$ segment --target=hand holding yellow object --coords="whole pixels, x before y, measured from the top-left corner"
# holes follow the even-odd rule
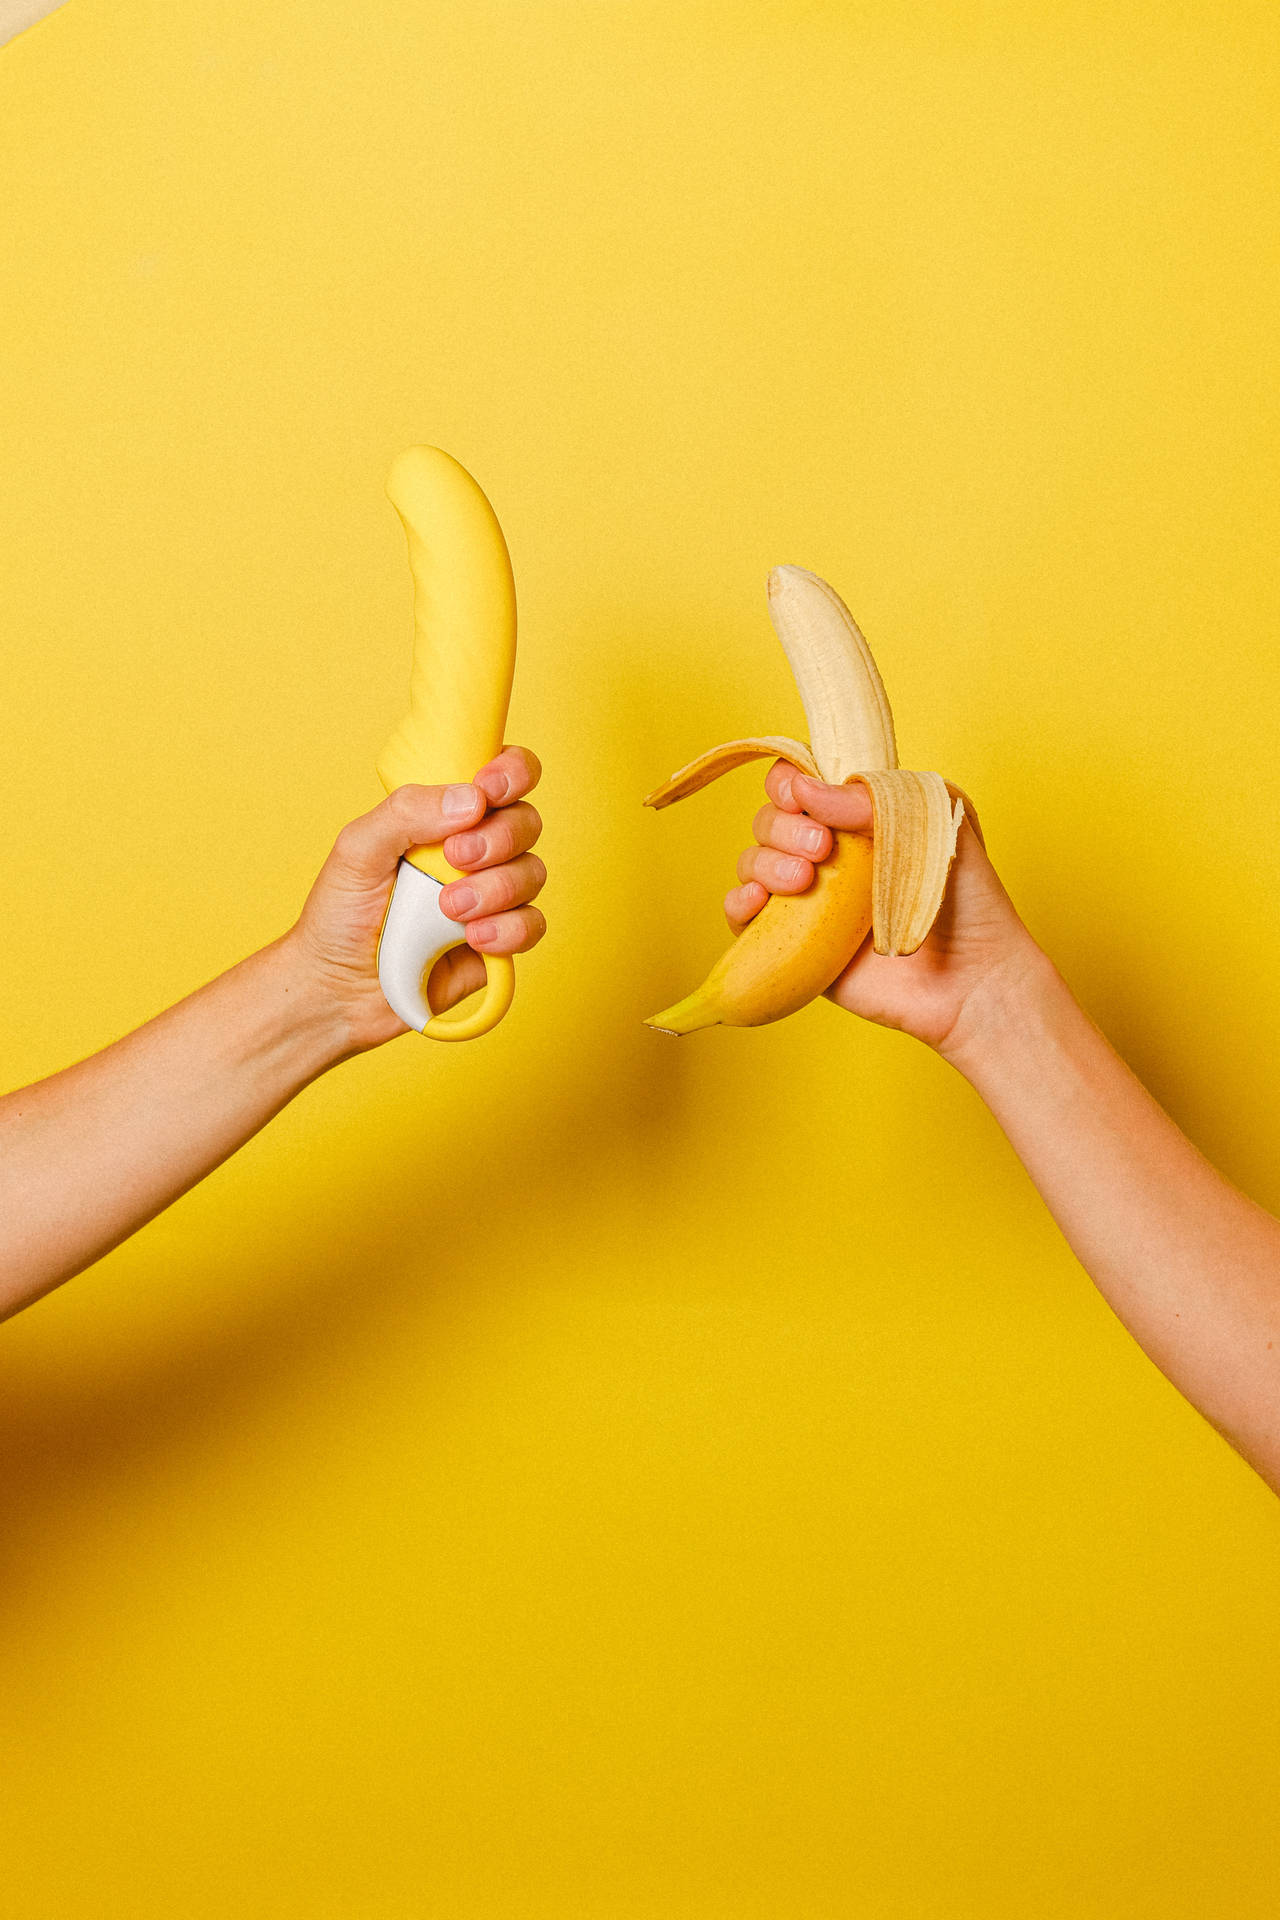
[[[779,756],[807,774],[839,785],[857,781],[868,793],[874,836],[838,831],[832,851],[803,895],[784,894],[766,903],[696,991],[647,1021],[650,1026],[677,1036],[713,1025],[752,1026],[782,1019],[822,993],[850,962],[871,930],[877,954],[913,954],[922,944],[941,909],[963,810],[939,774],[899,769],[893,716],[875,661],[847,606],[826,582],[802,567],[784,566],[773,569],[767,582],[770,617],[795,675],[811,734],[807,744],[778,735],[757,735],[731,741],[702,754],[648,795],[646,804],[662,809],[753,758]]]
[[[414,589],[414,646],[409,711],[391,736],[376,767],[388,795],[405,784],[464,783],[501,751],[515,663],[516,610],[513,574],[501,527],[483,491],[460,464],[438,448],[414,447],[397,457],[386,490],[405,527]],[[459,939],[459,930],[440,905],[443,889],[460,876],[438,843],[411,848],[401,863],[379,944],[378,975],[388,1002],[403,1021],[432,1038],[458,1040],[477,1037],[499,1024],[514,995],[514,963],[509,955],[486,954],[484,997],[471,1013],[448,1020],[432,1013],[425,988],[432,967]]]

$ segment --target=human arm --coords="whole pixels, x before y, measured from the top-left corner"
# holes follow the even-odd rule
[[[539,763],[523,749],[507,749],[469,782],[452,788],[405,787],[341,831],[293,929],[140,1028],[79,1063],[0,1099],[0,1317],[12,1314],[105,1254],[233,1153],[305,1086],[336,1063],[409,1030],[386,1006],[376,975],[376,943],[401,854],[413,845],[444,842],[445,857],[465,874],[440,896],[444,911],[464,924],[467,945],[445,957],[432,979],[432,1008],[441,1011],[483,983],[481,952],[516,953],[535,945],[545,926],[534,900],[546,876],[533,847],[542,823],[524,796],[537,783]]]
[[[1004,1130],[1079,1260],[1123,1323],[1161,1370],[1278,1492],[1280,1488],[1280,1222],[1232,1186],[1203,1157],[1109,1046],[1019,918],[986,853],[972,810],[967,808],[947,899],[927,943],[912,957],[879,957],[866,945],[829,991],[837,1005],[921,1038],[968,1078]],[[871,831],[870,804],[861,787],[827,788],[779,762],[766,780],[771,803],[756,817],[757,846],[745,853],[725,909],[735,930],[746,924],[773,891],[802,891],[829,846],[829,828]]]

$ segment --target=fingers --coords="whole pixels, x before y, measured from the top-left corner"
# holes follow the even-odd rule
[[[532,751],[524,747],[507,745],[500,754],[479,771],[475,780],[491,806],[501,806],[521,798],[536,786],[541,775],[541,763]]]
[[[795,771],[790,784],[790,799],[813,818],[829,827],[847,831],[870,832],[873,824],[871,799],[867,789],[859,782],[838,786],[828,785]]]
[[[459,1001],[484,987],[486,976],[481,956],[468,946],[451,949],[439,958],[432,969],[427,984],[427,1001],[433,1015],[444,1013]]]
[[[443,954],[433,967],[427,985],[427,999],[433,1015],[445,1013],[462,1000],[485,987],[486,976],[482,954],[468,946],[459,946]],[[527,951],[541,936],[541,930],[517,930],[507,929],[506,938],[509,944],[487,944],[484,951],[510,953]]]
[[[784,811],[771,804],[761,808],[755,818],[752,828],[759,845],[772,848],[781,853],[799,856],[808,861],[819,861],[830,852],[833,842],[831,830],[805,815]]]
[[[831,787],[807,777],[787,761],[776,761],[764,782],[771,801],[757,813],[753,826],[758,845],[744,851],[737,861],[738,885],[725,896],[724,909],[730,928],[737,934],[760,912],[771,894],[801,894],[813,883],[816,863],[827,857],[833,846],[833,828],[869,831],[873,823],[869,796],[861,786]]]
[[[744,851],[737,861],[738,885],[725,896],[724,911],[731,930],[737,935],[762,909],[771,894],[801,894],[814,882],[815,864],[830,853],[834,839],[828,826],[806,815],[794,788],[798,770],[781,760],[770,771],[765,784],[773,802],[760,809],[752,826],[759,844]]]
[[[463,925],[469,946],[476,951],[512,955],[528,951],[540,941],[546,930],[545,917],[532,903],[546,882],[546,867],[532,849],[543,829],[538,810],[521,799],[539,780],[542,766],[530,749],[508,747],[476,775],[476,785],[497,811],[488,813],[479,825],[449,836],[444,845],[445,858],[466,876],[448,885],[440,895],[443,911]]]
[[[791,812],[801,812],[801,804],[793,795],[793,784],[798,771],[792,764],[784,760],[778,760],[770,768],[765,780],[766,791],[777,806]]]
[[[380,805],[342,828],[334,847],[334,860],[360,878],[377,878],[393,869],[398,858],[413,846],[435,844],[479,822],[486,810],[486,797],[475,783],[463,783],[445,787],[408,785],[396,789]]]
[[[410,847],[452,842],[453,853],[446,847],[445,858],[460,868],[498,864],[530,849],[541,832],[541,821],[534,808],[516,803],[537,784],[542,767],[532,750],[510,745],[476,774],[475,781],[444,786],[406,785],[395,790],[379,806],[345,826],[335,844],[333,860],[353,877],[365,881],[383,878]],[[469,833],[483,822],[485,831],[479,841]],[[492,819],[485,819],[490,806],[501,810]]]
[[[541,940],[546,931],[545,917],[535,905],[524,905],[514,910],[467,923],[465,931],[468,944],[476,950],[487,953],[515,955],[527,952]]]
[[[831,786],[815,780],[784,761],[777,761],[766,776],[765,787],[778,811],[792,816],[803,813],[833,829],[869,833],[874,823],[868,790],[857,780],[849,785]],[[754,830],[761,841],[787,851],[808,853],[808,848],[787,837],[780,819],[765,821],[772,810],[765,807],[757,817]],[[949,781],[948,790],[953,800],[961,800],[979,843],[985,847],[985,839],[973,802],[965,791]]]
[[[539,909],[532,904],[548,877],[542,860],[531,851],[542,831],[542,820],[536,809],[521,798],[535,787],[541,775],[540,761],[528,748],[509,746],[477,774],[475,783],[495,811],[487,813],[480,824],[449,836],[443,847],[445,858],[466,876],[444,888],[440,898],[444,911],[463,925],[469,947],[476,952],[512,955],[530,951],[544,936],[547,922]]]
[[[759,882],[771,893],[794,894],[803,893],[813,883],[814,863],[803,857],[778,852],[771,848],[758,846],[747,849],[739,856],[736,869],[740,883]]]
[[[443,1012],[484,985],[482,954],[513,955],[529,952],[546,934],[546,918],[532,902],[547,880],[545,864],[531,849],[543,826],[535,808],[517,801],[485,817],[479,829],[450,836],[444,843],[445,858],[466,876],[444,887],[439,901],[446,914],[460,922],[468,946],[456,948],[440,958],[427,986],[432,1012]],[[512,793],[534,786],[541,770],[535,756],[523,749],[508,749],[477,776],[476,785],[487,795],[510,779]]]
[[[542,830],[542,820],[536,809],[525,801],[502,807],[488,816],[476,828],[450,835],[445,841],[443,850],[446,860],[457,869],[468,872],[509,862],[533,848]]]
[[[731,930],[736,936],[760,913],[771,894],[800,894],[813,882],[815,866],[831,852],[834,830],[870,834],[873,829],[873,812],[869,792],[859,781],[837,787],[815,780],[781,759],[771,767],[764,783],[771,801],[757,813],[753,826],[758,845],[743,852],[736,865],[739,884],[725,895],[724,911]],[[960,836],[970,827],[978,844],[985,849],[985,840],[970,798],[959,788],[948,782],[951,799],[964,801],[965,817]]]
[[[771,768],[765,780],[766,791],[777,808],[792,814],[807,813],[815,820],[829,827],[850,831],[871,832],[872,812],[870,797],[866,789],[858,782],[848,785],[832,786],[813,779],[785,761],[777,761]]]
[[[754,919],[769,899],[768,889],[758,881],[750,881],[732,889],[726,894],[724,904],[725,915],[732,932],[736,936]]]
[[[440,905],[448,916],[465,924],[487,917],[504,914],[535,899],[546,881],[546,868],[537,854],[525,853],[494,868],[468,873],[465,877],[446,886],[440,896]]]
[[[546,934],[545,916],[530,902],[546,880],[545,866],[536,855],[528,854],[491,871],[450,884],[441,894],[441,904],[451,917],[462,921],[467,945],[449,950],[436,964],[428,983],[428,1000],[434,1014],[444,1012],[485,984],[482,954],[513,955],[529,952]]]

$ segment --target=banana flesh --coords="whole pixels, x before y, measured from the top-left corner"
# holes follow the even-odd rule
[[[823,993],[844,970],[870,931],[878,954],[910,954],[924,942],[942,904],[963,810],[939,774],[899,769],[892,712],[874,658],[843,601],[825,581],[801,567],[778,567],[768,576],[769,613],[796,680],[809,727],[808,745],[783,736],[761,735],[726,743],[696,758],[647,796],[645,803],[659,809],[693,793],[728,771],[757,758],[781,758],[829,784],[864,783],[872,800],[873,836],[837,832],[832,853],[818,865],[814,883],[803,895],[773,895],[695,992],[645,1023],[678,1035],[716,1024],[751,1027],[781,1019]]]
[[[825,782],[842,785],[852,774],[898,767],[894,722],[887,695],[869,646],[839,595],[822,578],[803,568],[785,565],[771,571],[767,585],[769,615],[795,677],[809,729],[810,749]]]

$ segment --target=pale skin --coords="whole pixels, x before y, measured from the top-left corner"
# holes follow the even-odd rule
[[[376,975],[376,944],[401,853],[416,845],[444,843],[445,858],[464,876],[444,889],[440,904],[459,924],[460,945],[438,963],[429,986],[433,1011],[442,1012],[484,983],[482,954],[524,954],[542,938],[546,923],[534,902],[547,876],[534,848],[542,822],[527,798],[540,776],[539,762],[526,748],[507,747],[469,782],[449,787],[404,786],[341,831],[293,927],[277,940],[104,1050],[0,1102],[0,1318],[12,1314],[104,1255],[220,1164],[311,1082],[335,1064],[409,1031],[383,999]]]
[[[867,943],[828,992],[837,1007],[912,1035],[934,1049],[970,1082],[1004,1130],[1073,1250],[1109,1304],[1156,1365],[1276,1491],[1280,1491],[1280,1222],[1227,1182],[1184,1135],[1115,1053],[1022,923],[989,858],[968,802],[947,897],[935,927],[919,952],[909,957],[878,957]],[[870,799],[862,786],[829,787],[778,761],[765,779],[769,800],[754,820],[757,844],[742,855],[725,906],[731,929],[739,933],[773,894],[802,892],[832,845],[831,829],[871,832]]]
[[[546,874],[533,848],[542,824],[526,798],[540,774],[533,754],[511,747],[462,787],[405,787],[341,832],[294,926],[278,940],[104,1051],[0,1102],[0,1317],[16,1311],[102,1256],[212,1170],[329,1066],[407,1031],[382,998],[375,972],[376,941],[400,854],[413,844],[444,842],[446,858],[465,875],[441,896],[467,942],[436,969],[431,1004],[441,1012],[482,983],[481,953],[525,953],[546,930],[535,900]],[[988,857],[970,806],[942,913],[925,945],[910,958],[883,958],[866,945],[829,991],[837,1006],[922,1039],[968,1079],[1001,1124],[1083,1266],[1151,1359],[1278,1492],[1280,1488],[1280,1223],[1218,1175],[1116,1056],[1022,923]],[[870,801],[861,787],[828,788],[779,761],[725,910],[737,933],[775,893],[804,891],[832,844],[831,829],[870,832]]]

